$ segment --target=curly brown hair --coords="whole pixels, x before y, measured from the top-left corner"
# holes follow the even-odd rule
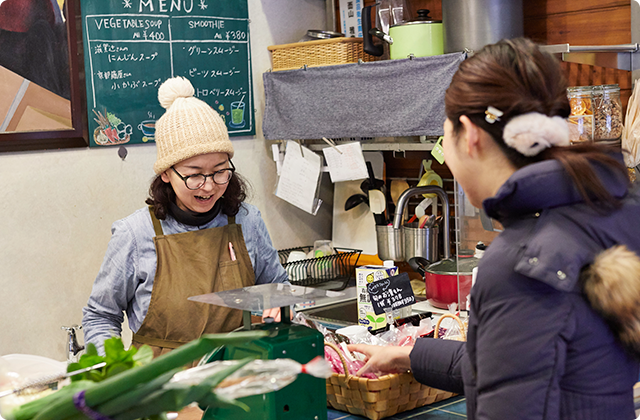
[[[176,201],[176,195],[170,183],[163,182],[160,174],[155,177],[150,186],[149,191],[149,198],[146,199],[145,203],[153,207],[154,215],[160,220],[164,220],[169,213],[169,203]],[[229,216],[235,216],[238,212],[242,203],[247,197],[249,188],[246,180],[235,171],[229,181],[224,195],[220,198],[221,206],[221,212]]]
[[[507,145],[503,139],[503,131],[506,124],[513,117],[527,113],[535,112],[550,116],[568,117],[571,112],[566,90],[567,84],[558,59],[551,54],[544,52],[532,41],[524,38],[515,38],[486,46],[461,64],[445,94],[445,114],[452,124],[454,133],[458,134],[462,128],[460,117],[465,115],[476,125],[488,133],[511,163],[518,168],[544,160],[555,159],[562,163],[586,202],[592,205],[595,200],[607,207],[614,208],[620,206],[621,202],[610,194],[596,175],[593,163],[601,164],[628,180],[625,165],[615,157],[615,153],[620,151],[620,147],[587,143],[568,147],[551,147],[534,156],[525,156]],[[491,125],[485,121],[485,112],[490,105],[504,112],[500,120]]]

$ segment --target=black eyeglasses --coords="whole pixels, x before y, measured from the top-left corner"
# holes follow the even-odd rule
[[[223,185],[229,182],[235,170],[235,168],[231,160],[228,161],[231,167],[220,170],[208,175],[202,174],[197,174],[185,176],[181,175],[172,165],[171,169],[185,182],[186,187],[191,190],[196,190],[202,187],[206,183],[206,179],[210,177],[216,185]]]

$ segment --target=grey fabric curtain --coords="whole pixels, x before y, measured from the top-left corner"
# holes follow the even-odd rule
[[[268,72],[263,75],[266,101],[263,128],[265,138],[270,140],[285,139],[309,139],[351,137],[369,137],[437,135],[443,135],[444,109],[444,94],[459,65],[466,57],[466,53],[454,53],[437,56],[328,66],[286,71]]]

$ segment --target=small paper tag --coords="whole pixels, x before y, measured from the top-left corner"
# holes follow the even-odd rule
[[[445,159],[444,158],[444,152],[441,143],[443,139],[443,136],[440,136],[437,142],[433,148],[431,152],[432,156],[441,164],[444,164]]]

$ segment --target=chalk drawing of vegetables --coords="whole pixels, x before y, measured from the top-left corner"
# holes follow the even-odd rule
[[[102,112],[92,109],[97,118],[93,119],[98,123],[98,127],[94,131],[94,141],[99,145],[112,145],[121,144],[129,142],[132,132],[132,128],[130,124],[126,124],[113,114],[104,110],[104,115]]]

